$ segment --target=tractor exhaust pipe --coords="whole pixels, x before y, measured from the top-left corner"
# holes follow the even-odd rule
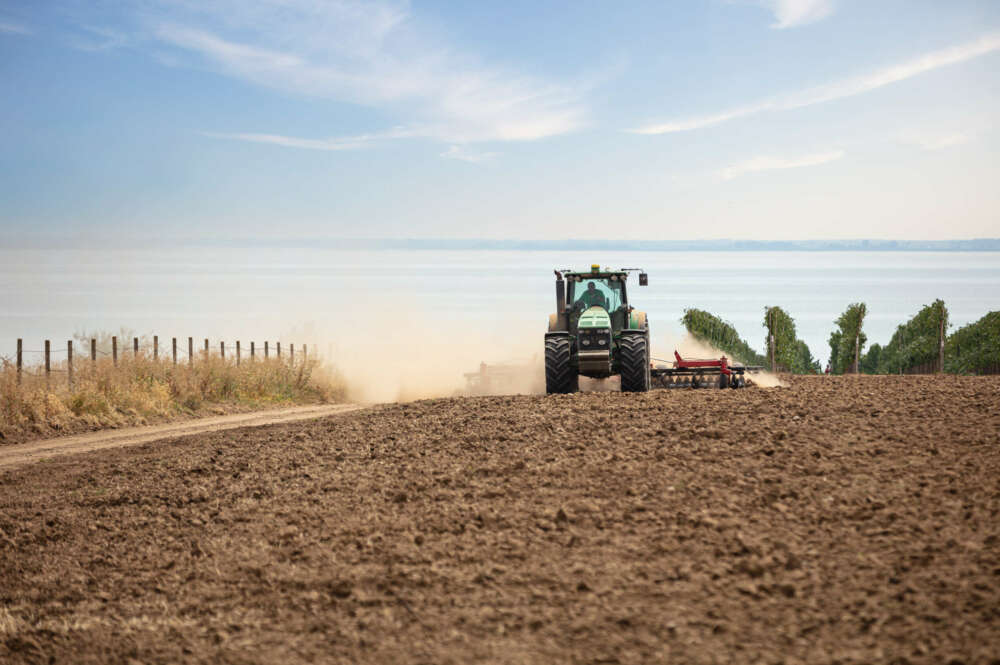
[[[565,307],[566,295],[565,282],[560,272],[555,270],[556,280],[556,304],[557,330],[568,330],[568,324]]]

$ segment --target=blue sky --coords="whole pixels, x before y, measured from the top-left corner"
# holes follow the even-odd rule
[[[1000,136],[1000,4],[994,1],[694,0],[690,2],[572,3],[325,2],[318,0],[270,0],[258,3],[137,0],[130,2],[0,2],[0,80],[6,93],[0,108],[0,228],[8,239],[22,236],[183,238],[250,236],[586,238],[962,238],[1000,236]]]

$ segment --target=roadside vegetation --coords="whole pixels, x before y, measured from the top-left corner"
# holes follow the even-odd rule
[[[197,356],[190,364],[187,359],[175,365],[170,358],[152,359],[151,354],[120,356],[116,367],[111,358],[101,355],[94,363],[88,358],[75,358],[72,386],[65,361],[54,365],[48,379],[40,366],[24,366],[19,382],[16,367],[9,359],[0,360],[0,443],[16,441],[42,436],[160,422],[188,417],[246,411],[277,406],[340,401],[345,393],[344,382],[338,374],[313,359],[243,358],[239,364],[231,358]]]

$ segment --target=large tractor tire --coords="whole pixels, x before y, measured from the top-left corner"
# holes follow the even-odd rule
[[[648,340],[645,336],[635,335],[622,336],[619,349],[621,370],[621,392],[649,392],[651,378]]]
[[[545,338],[545,366],[546,388],[547,394],[559,394],[572,393],[578,391],[578,374],[572,363],[571,343],[568,337],[555,336]]]

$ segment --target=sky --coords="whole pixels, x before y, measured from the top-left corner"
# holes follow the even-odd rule
[[[343,0],[222,0],[0,1],[0,230],[7,243],[30,237],[172,239],[362,237],[422,238],[835,239],[849,238],[946,239],[1000,236],[1000,1],[702,0],[663,2],[355,2]]]

